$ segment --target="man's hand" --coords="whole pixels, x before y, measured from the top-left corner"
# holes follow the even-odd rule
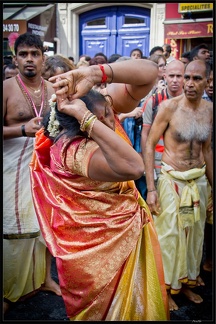
[[[146,201],[152,214],[157,216],[160,212],[160,204],[158,199],[158,195],[156,190],[152,191],[150,191],[147,193],[147,197]]]
[[[35,137],[35,133],[41,128],[41,122],[43,118],[41,117],[36,117],[34,118],[33,118],[29,121],[26,123],[25,124],[25,132],[28,137]]]

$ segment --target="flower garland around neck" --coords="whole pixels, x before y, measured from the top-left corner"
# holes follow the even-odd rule
[[[56,95],[54,94],[52,94],[50,101],[49,99],[49,104],[51,109],[50,114],[49,121],[47,129],[49,132],[50,136],[55,138],[59,133],[60,132],[59,125],[60,125],[58,120],[56,118],[56,113],[55,109],[56,103]]]

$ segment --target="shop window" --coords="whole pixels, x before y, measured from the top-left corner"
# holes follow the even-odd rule
[[[213,11],[208,11],[206,12],[191,12],[183,13],[182,16],[183,19],[196,19],[211,18],[213,17]]]

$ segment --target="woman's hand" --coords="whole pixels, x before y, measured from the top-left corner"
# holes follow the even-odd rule
[[[137,119],[141,117],[142,117],[143,112],[141,107],[137,107],[136,109],[135,107],[134,114],[135,112],[134,118]]]
[[[75,99],[71,101],[67,98],[63,99],[62,96],[63,95],[57,95],[57,109],[61,112],[74,117],[80,122],[82,120],[83,116],[86,112],[88,110],[85,103],[81,100],[79,99]]]
[[[62,95],[63,97],[67,96],[69,100],[77,99],[78,98],[84,95],[90,90],[91,90],[95,83],[94,84],[95,77],[94,79],[95,66],[94,69],[86,68],[72,70],[62,74],[55,76],[52,77],[48,80],[53,83],[54,83],[53,86],[57,95]],[[98,73],[101,73],[98,68]]]

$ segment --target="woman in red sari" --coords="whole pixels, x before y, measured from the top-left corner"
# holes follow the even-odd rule
[[[115,113],[134,109],[138,102],[149,90],[153,84],[157,75],[157,69],[151,61],[143,60],[141,64],[127,61],[108,65],[90,67],[71,71],[59,76],[55,84],[57,99],[57,106],[53,102],[51,114],[37,134],[34,154],[30,165],[33,199],[43,235],[49,249],[56,258],[59,280],[68,318],[74,320],[141,321],[146,320],[157,321],[169,319],[167,299],[160,248],[149,209],[136,188],[133,182],[145,172],[142,158],[120,134],[125,136],[116,118]],[[105,96],[94,90],[89,91],[93,85],[102,82],[116,82],[116,87],[111,83],[104,90]],[[140,74],[149,72],[149,80]],[[54,76],[50,81],[56,81]]]

